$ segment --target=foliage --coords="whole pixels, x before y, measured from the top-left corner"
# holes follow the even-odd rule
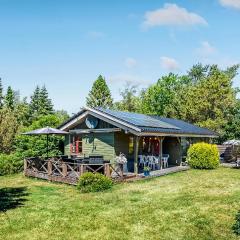
[[[176,94],[176,91],[181,81],[181,80],[177,75],[170,73],[170,74],[159,79],[156,84],[150,86],[147,90],[142,93],[142,100],[141,104],[142,108],[142,112],[146,114],[153,114],[163,116],[167,116],[169,111],[168,108],[172,106],[171,105]]]
[[[237,100],[236,106],[230,111],[229,112],[229,119],[225,125],[223,127],[223,132],[222,136],[218,139],[220,141],[218,142],[223,142],[227,140],[234,139],[240,139],[240,100]]]
[[[24,159],[24,157],[45,156],[47,155],[47,145],[46,136],[38,136],[40,135],[34,136],[18,135],[16,141],[16,152],[22,156]],[[47,126],[52,127],[56,127],[60,124],[62,119],[55,115],[47,115],[41,117],[37,120],[33,122],[30,126],[22,129],[23,130],[20,131],[25,132],[45,127]],[[49,135],[49,156],[55,156],[61,154],[62,154],[59,150],[59,141],[63,139],[63,137],[59,136],[55,136],[51,135],[50,137]]]
[[[3,106],[4,102],[3,99],[4,101],[3,89],[2,80],[0,77],[0,110]]]
[[[95,173],[87,172],[88,173],[84,173],[80,178],[78,184],[78,188],[80,191],[85,193],[90,192],[97,192],[106,190],[111,188],[113,184],[112,180],[104,175],[99,173]]]
[[[9,86],[7,90],[7,93],[4,99],[4,105],[7,106],[5,107],[10,109],[13,110],[14,108],[14,104],[15,100],[14,102],[15,99],[14,92],[10,86]]]
[[[180,76],[170,73],[170,74],[159,79],[157,83],[152,85],[143,92],[141,98],[141,111],[146,114],[154,114],[183,120],[216,131],[222,135],[226,134],[227,128],[224,127],[227,125],[231,125],[231,121],[233,118],[237,102],[236,96],[237,96],[238,89],[233,87],[232,84],[233,79],[237,74],[239,65],[235,65],[223,70],[219,69],[217,65],[208,65],[196,64],[189,70],[187,75]]]
[[[40,90],[39,86],[37,86],[34,91],[33,95],[31,96],[31,100],[29,106],[29,113],[32,119],[36,119],[38,115],[39,109],[39,102],[40,94]]]
[[[188,76],[187,76],[191,81],[192,83],[196,83],[202,79],[207,77],[210,66],[211,65],[204,65],[200,63],[196,63],[198,64],[193,65],[191,69],[188,72]]]
[[[0,175],[4,175],[11,174],[15,173],[20,172],[23,170],[23,160],[20,155],[14,154],[0,154]]]
[[[114,108],[117,110],[123,111],[134,112],[139,112],[140,110],[140,99],[137,95],[137,87],[133,85],[127,84],[123,90],[120,93],[122,100],[119,101],[114,104]]]
[[[19,127],[20,127],[15,115],[14,112],[7,108],[2,108],[4,109],[0,109],[0,153],[10,153],[14,148],[14,142],[17,132],[18,134]]]
[[[202,142],[203,143],[197,143],[192,145],[188,150],[187,156],[187,160],[190,166],[194,168],[203,169],[213,169],[218,167],[219,165],[219,152],[216,145],[206,143]]]
[[[48,96],[48,92],[45,86],[44,85],[41,89],[39,88],[41,87],[37,86],[32,96],[31,95],[31,100],[29,106],[29,113],[32,121],[33,121],[44,115],[48,115],[53,113],[53,106],[52,101]]]
[[[39,110],[38,114],[42,116],[43,115],[48,115],[53,113],[53,107],[52,100],[49,98],[48,93],[48,92],[45,86],[43,86],[39,94]]]
[[[238,211],[238,213],[236,215],[235,220],[236,220],[232,228],[234,233],[237,235],[240,235],[240,211]]]
[[[55,114],[61,123],[67,121],[65,120],[69,119],[70,116],[69,115],[67,112],[68,111],[62,110],[57,110],[56,112],[55,110],[54,116]]]
[[[16,102],[16,106],[14,112],[16,116],[17,120],[20,125],[27,126],[30,124],[29,117],[30,117],[29,114],[29,104],[27,103],[27,99],[26,97],[21,100],[19,100]]]
[[[151,168],[147,166],[145,166],[143,170],[144,171],[148,172],[149,170],[150,172]]]
[[[232,86],[232,80],[229,73],[227,74],[223,71],[219,69],[215,66],[212,66],[206,76],[207,77],[202,78],[193,84],[192,82],[189,83],[178,89],[176,93],[172,103],[172,107],[167,115],[174,118],[178,118],[198,125],[216,131],[221,134],[224,134],[223,129],[229,120],[231,115],[230,113],[236,104],[236,90]]]
[[[99,75],[98,79],[94,82],[91,90],[89,93],[88,97],[86,98],[86,102],[87,106],[92,107],[100,107],[107,108],[112,107],[113,103],[112,96],[111,98],[111,93],[104,78],[100,75]]]

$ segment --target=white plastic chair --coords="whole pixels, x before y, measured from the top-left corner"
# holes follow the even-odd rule
[[[153,170],[155,170],[155,164],[153,156],[148,156],[148,166]]]
[[[144,166],[144,156],[142,155],[137,156],[139,157],[139,166]]]
[[[169,154],[163,154],[162,156],[163,168],[168,168],[168,164]]]

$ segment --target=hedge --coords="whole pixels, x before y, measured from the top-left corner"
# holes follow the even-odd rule
[[[219,165],[219,152],[217,146],[212,144],[205,143],[201,142],[203,143],[198,143],[191,145],[188,151],[187,158],[188,163],[191,167],[199,169],[214,169],[218,167]]]
[[[10,155],[4,154],[0,154],[0,176],[3,175],[11,174],[21,172],[23,169],[23,161],[22,157],[21,157],[16,154],[8,154]]]
[[[111,179],[99,173],[95,173],[87,172],[88,173],[84,173],[80,178],[77,186],[80,191],[85,193],[88,192],[96,192],[103,191],[112,187],[113,183]]]

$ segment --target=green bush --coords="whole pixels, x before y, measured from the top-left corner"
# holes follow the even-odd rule
[[[80,191],[85,193],[88,192],[96,192],[103,191],[112,187],[113,183],[111,179],[107,177],[102,174],[98,173],[95,174],[90,172],[86,172],[88,173],[84,173],[80,178],[77,186]]]
[[[203,143],[198,143],[194,144],[189,148],[187,156],[187,160],[190,166],[194,168],[203,169],[214,169],[218,167],[219,165],[219,152],[216,145],[205,143],[201,142]]]
[[[240,235],[240,212],[239,210],[235,218],[236,222],[234,224],[232,228],[234,233],[237,235]]]
[[[10,155],[4,154],[0,154],[0,176],[3,175],[11,174],[15,173],[20,172],[23,170],[23,159],[19,156],[16,154],[8,154]]]

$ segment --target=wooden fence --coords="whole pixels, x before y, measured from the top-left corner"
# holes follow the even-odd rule
[[[76,185],[81,175],[86,172],[101,173],[108,177],[110,177],[121,180],[123,179],[123,172],[121,168],[117,170],[117,169],[113,167],[111,163],[95,164],[91,164],[68,162],[63,161],[61,158],[52,158],[47,160],[39,158],[28,158],[24,160],[24,172],[25,176],[35,177],[48,180]]]

